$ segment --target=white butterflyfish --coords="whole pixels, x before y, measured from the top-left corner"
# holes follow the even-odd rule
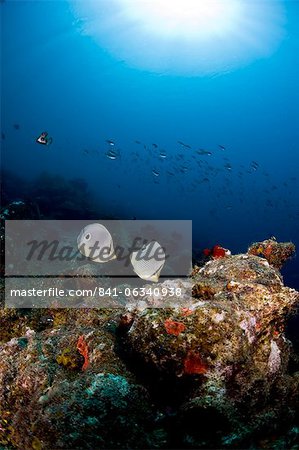
[[[94,223],[88,225],[83,228],[78,236],[77,241],[79,251],[85,256],[95,262],[104,263],[116,258],[113,245],[113,241],[112,237],[110,233],[105,226],[99,223]]]
[[[166,256],[163,247],[156,241],[152,241],[147,244],[143,245],[143,247],[137,251],[131,253],[130,257],[131,263],[133,267],[134,272],[142,279],[157,282],[159,278],[161,272],[165,263]]]

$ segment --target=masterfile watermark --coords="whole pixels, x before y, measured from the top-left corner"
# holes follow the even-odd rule
[[[125,308],[134,309],[180,307],[191,307],[196,301],[191,295],[191,280],[166,280],[158,284],[139,284],[139,286],[133,285],[116,283],[115,280],[109,280],[103,281],[99,279],[93,280],[93,285],[88,288],[84,283],[80,284],[80,280],[72,278],[68,280],[59,278],[36,279],[28,278],[7,278],[5,288],[5,293],[6,307],[11,308],[97,308]]]
[[[67,307],[77,307],[82,297],[91,299],[98,307],[99,299],[101,307],[110,307],[111,303],[119,305],[119,299],[127,299],[128,289],[136,289],[135,294],[145,285],[159,286],[168,280],[187,279],[192,268],[192,221],[113,221],[5,221],[5,248],[6,305],[10,307],[47,307],[58,299]],[[113,290],[115,295],[110,295],[109,290]],[[167,303],[168,294],[164,299]],[[97,295],[104,292],[106,295]]]
[[[190,271],[192,259],[192,221],[101,221],[95,222],[79,221],[5,221],[5,275],[10,276],[49,276],[72,275],[84,264],[90,264],[99,275],[103,276],[130,277],[136,274],[134,265],[140,262],[144,263],[144,269],[150,270],[150,262],[160,263],[165,262],[160,276],[186,276]],[[104,233],[107,229],[108,238]],[[158,267],[153,266],[153,270]]]
[[[48,260],[49,261],[84,261],[89,258],[92,261],[98,251],[97,258],[100,258],[103,262],[108,261],[111,259],[109,247],[102,247],[99,241],[95,241],[91,247],[82,243],[79,249],[68,245],[61,245],[61,241],[57,240],[49,241],[45,240],[39,241],[35,239],[26,243],[28,247],[28,253],[26,256],[26,261],[30,261],[34,259],[38,261]],[[169,258],[169,254],[165,256],[165,248],[161,247],[155,249],[153,254],[150,253],[155,242],[148,242],[147,240],[140,237],[136,237],[129,248],[126,248],[119,245],[114,249],[114,256],[119,261],[123,261],[125,266],[130,265],[130,256],[133,252],[137,252],[137,260],[141,260],[148,261],[152,259],[159,261]],[[142,247],[147,246],[149,244],[145,252],[141,254]],[[83,254],[86,250],[90,253],[88,258]]]

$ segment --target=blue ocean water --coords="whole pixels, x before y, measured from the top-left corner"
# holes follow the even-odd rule
[[[103,215],[116,218],[159,219],[193,219],[193,249],[198,250],[218,244],[230,249],[234,253],[245,251],[252,242],[274,236],[280,241],[293,241],[299,248],[299,71],[298,67],[299,37],[299,4],[295,1],[282,2],[285,13],[282,39],[271,54],[219,73],[199,74],[179,74],[136,67],[85,32],[85,16],[76,14],[71,1],[23,1],[5,0],[1,5],[1,92],[2,170],[5,178],[7,171],[30,181],[45,172],[68,179],[81,178],[87,182],[92,197]],[[288,263],[283,273],[287,285],[299,288],[299,265],[298,257]],[[54,139],[50,146],[38,145],[35,140],[45,130]],[[100,9],[106,2],[98,2]],[[117,29],[113,27],[111,32],[117,34]]]

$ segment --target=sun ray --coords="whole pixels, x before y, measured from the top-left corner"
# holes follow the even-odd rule
[[[125,61],[129,66],[159,73],[193,76],[212,74],[230,71],[248,64],[257,59],[268,57],[277,49],[284,35],[284,24],[285,20],[283,0],[172,0],[105,0],[99,1],[89,0],[79,1],[76,4],[76,14],[84,18],[84,32],[90,35],[116,58]]]

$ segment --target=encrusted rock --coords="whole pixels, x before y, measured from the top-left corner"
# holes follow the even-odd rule
[[[211,261],[193,273],[193,293],[196,297],[188,313],[183,308],[161,309],[148,309],[136,315],[134,322],[127,334],[126,343],[137,357],[151,370],[158,381],[162,374],[170,380],[176,379],[184,395],[179,417],[185,425],[181,432],[181,446],[202,447],[209,445],[223,447],[229,446],[233,440],[235,445],[240,445],[256,432],[257,424],[253,418],[257,417],[271,428],[282,417],[293,417],[298,406],[298,377],[289,375],[287,370],[292,346],[284,334],[284,325],[288,315],[292,313],[299,302],[299,293],[283,285],[282,278],[278,271],[261,258],[251,255],[237,255]],[[217,433],[206,435],[212,423]],[[234,430],[238,430],[238,437],[233,438]],[[198,427],[187,425],[188,420]]]
[[[295,254],[295,245],[291,242],[285,242],[283,243],[277,242],[275,238],[271,238],[261,242],[253,243],[248,249],[248,254],[264,257],[273,267],[280,269],[287,260]]]
[[[21,327],[13,329],[15,336],[0,346],[0,444],[8,448],[25,449],[39,448],[44,449],[63,448],[67,449],[122,448],[144,448],[160,446],[163,436],[156,436],[152,426],[154,414],[146,389],[139,384],[114,351],[115,341],[114,332],[119,311],[77,310],[48,310],[46,316],[53,318],[53,326],[39,333],[24,324],[39,328],[38,310],[30,313]],[[18,318],[22,324],[21,313],[17,314],[11,311],[10,317]]]
[[[127,309],[89,309],[84,299],[81,308],[64,309],[53,306],[47,309],[0,309],[0,447],[11,449],[39,449],[174,448],[271,448],[278,430],[291,426],[284,440],[278,436],[277,441],[289,449],[298,435],[295,428],[299,418],[299,373],[296,364],[290,371],[290,362],[293,350],[284,330],[286,320],[299,303],[299,292],[284,286],[280,272],[265,259],[255,255],[247,254],[213,259],[200,268],[193,269],[192,278],[187,280],[168,280],[154,285],[155,289],[144,297],[133,296],[127,299]],[[88,265],[82,267],[83,283],[95,283]],[[171,288],[180,293],[179,297],[161,294]]]

